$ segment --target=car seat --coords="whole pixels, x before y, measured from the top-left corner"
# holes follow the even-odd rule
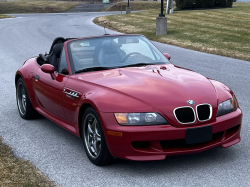
[[[58,43],[60,44],[55,44],[53,47],[51,54],[48,56],[48,59],[49,63],[55,67],[55,71],[58,71],[58,66],[61,53],[62,47],[63,47],[63,43]]]
[[[112,43],[109,41],[104,41],[102,45],[101,46],[96,48],[94,55],[94,64],[97,65],[103,66],[119,64],[123,58],[124,56],[123,51],[119,48],[123,45],[116,43]]]

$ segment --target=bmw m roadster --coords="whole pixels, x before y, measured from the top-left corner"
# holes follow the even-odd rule
[[[218,146],[226,148],[240,142],[240,132],[242,121],[242,113],[234,94],[227,86],[220,82],[210,79],[190,70],[178,67],[170,63],[170,57],[167,53],[162,54],[148,39],[141,35],[106,35],[86,38],[56,38],[53,43],[48,54],[42,54],[26,61],[16,73],[15,78],[17,107],[22,118],[27,119],[33,118],[39,113],[82,139],[86,153],[91,162],[97,165],[103,165],[111,163],[114,158],[119,158],[139,161],[164,159],[170,155],[188,154],[201,152]]]

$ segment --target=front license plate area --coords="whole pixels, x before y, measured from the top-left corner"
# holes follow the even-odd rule
[[[212,125],[208,125],[208,126],[193,128],[187,128],[186,131],[186,137],[185,139],[187,144],[195,144],[204,142],[212,140]]]

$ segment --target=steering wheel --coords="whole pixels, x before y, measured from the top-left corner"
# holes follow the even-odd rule
[[[124,56],[122,60],[121,59],[121,63],[125,63],[123,62],[127,61],[128,57],[129,57],[136,54],[137,55],[143,55],[141,53],[137,52],[132,52]]]

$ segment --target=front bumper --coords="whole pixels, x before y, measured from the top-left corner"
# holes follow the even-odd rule
[[[107,113],[99,112],[101,119],[106,140],[110,153],[115,157],[131,160],[143,161],[146,160],[161,160],[167,158],[165,156],[197,153],[203,151],[219,146],[224,147],[228,147],[240,142],[240,132],[242,120],[242,113],[240,109],[237,110],[228,114],[218,117],[212,122],[194,126],[191,125],[183,127],[174,127],[170,125],[141,126],[122,126],[117,123],[113,113]],[[185,133],[187,128],[205,126],[207,125],[212,125],[213,139],[207,142],[197,144],[187,145],[185,142]],[[107,131],[117,132],[121,132],[123,136],[108,135]]]

